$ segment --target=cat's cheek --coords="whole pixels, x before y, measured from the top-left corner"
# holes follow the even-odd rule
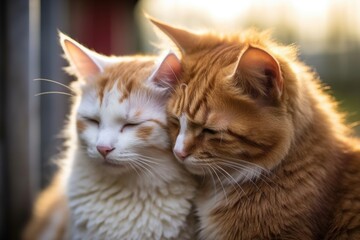
[[[99,159],[101,157],[96,149],[96,148],[89,146],[87,146],[86,151],[87,151],[87,155],[92,159]]]
[[[151,142],[155,144],[158,149],[159,147],[165,150],[168,150],[172,148],[171,140],[170,137],[166,131],[162,129],[158,129],[154,135],[153,134]]]
[[[86,121],[79,119],[77,119],[76,124],[76,130],[79,137],[85,139],[92,133],[97,131],[98,126],[92,123],[87,123]]]
[[[78,119],[76,122],[76,127],[78,135],[80,135],[85,131],[87,127],[86,123],[82,120]]]
[[[148,140],[151,136],[154,130],[152,126],[141,126],[143,127],[139,127],[136,131],[136,137],[141,140],[144,141]]]
[[[86,129],[80,133],[78,133],[78,140],[81,145],[83,150],[87,152],[89,152],[89,147],[92,146],[96,146],[97,136],[97,132],[98,132],[96,128],[89,126]],[[97,151],[93,151],[94,153],[93,155],[97,154]],[[94,147],[93,147],[94,149],[96,148]]]
[[[79,143],[83,146],[87,146],[88,145],[88,141],[87,132],[86,130],[84,131],[80,131],[82,132],[78,131],[77,134]]]

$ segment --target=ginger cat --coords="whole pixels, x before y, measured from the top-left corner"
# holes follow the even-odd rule
[[[79,79],[70,86],[74,93],[72,110],[68,124],[65,128],[68,138],[66,154],[62,160],[63,167],[54,182],[41,196],[35,209],[35,214],[25,234],[25,239],[122,239],[126,240],[149,239],[193,239],[195,235],[191,202],[195,193],[195,183],[187,171],[177,162],[172,153],[167,128],[166,104],[181,68],[180,63],[174,53],[158,57],[146,56],[112,57],[103,56],[86,48],[65,35],[60,34],[60,42],[70,65],[69,71]]]
[[[182,55],[182,70],[181,83],[176,89],[168,104],[168,112],[174,152],[178,159],[190,172],[199,177],[199,192],[195,200],[200,223],[200,238],[221,240],[244,239],[360,239],[360,147],[359,140],[352,137],[352,131],[344,124],[343,117],[337,109],[337,104],[324,90],[319,79],[311,69],[298,60],[296,50],[292,47],[279,44],[272,40],[267,34],[251,30],[231,35],[222,35],[214,33],[198,34],[150,18],[151,21],[173,41]]]

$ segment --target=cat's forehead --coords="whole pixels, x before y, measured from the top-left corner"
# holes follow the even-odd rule
[[[216,45],[212,48],[208,47],[198,52],[184,56],[183,61],[183,71],[182,82],[188,86],[187,90],[191,92],[194,89],[207,88],[217,82],[222,81],[222,78],[225,77],[227,70],[231,68],[238,60],[242,50],[243,46],[240,46],[228,43],[220,43],[222,44]]]
[[[231,113],[235,113],[239,102],[244,102],[244,106],[248,107],[247,100],[238,95],[234,96],[234,92],[231,89],[231,85],[228,79],[230,68],[236,65],[243,46],[236,46],[227,44],[223,44],[211,49],[206,49],[196,54],[189,56],[183,60],[185,62],[183,76],[183,83],[176,90],[169,103],[171,113],[177,117],[186,116],[189,122],[193,122],[197,124],[202,125],[206,123],[212,125],[223,125],[225,119],[231,119],[233,118]]]
[[[126,119],[135,117],[142,118],[149,118],[155,113],[159,113],[163,112],[163,102],[162,95],[152,89],[149,85],[148,80],[152,73],[155,65],[154,61],[148,60],[150,61],[130,62],[120,63],[107,68],[101,76],[96,80],[96,84],[85,86],[83,89],[82,101],[80,107],[79,112],[88,112],[84,114],[94,115],[108,119],[112,119],[121,118]]]
[[[139,90],[145,86],[145,81],[150,75],[154,66],[154,61],[150,60],[141,60],[136,61],[123,61],[113,65],[106,68],[103,74],[102,73],[96,81],[96,86],[97,92],[100,102],[102,102],[105,95],[111,96],[115,96],[114,92],[118,91],[117,92],[119,97],[120,97],[119,101],[121,102],[128,98],[130,93],[134,90]]]
[[[196,112],[202,109],[207,112],[208,112],[210,102],[220,102],[223,94],[224,79],[228,76],[225,70],[236,62],[240,53],[240,49],[238,46],[228,45],[219,45],[212,49],[207,48],[202,51],[184,57],[183,62],[183,70],[182,83],[177,88],[174,95],[170,101],[177,106],[175,108],[176,115],[181,115],[182,112],[186,112],[190,116],[195,116]]]
[[[252,117],[257,118],[258,106],[245,97],[239,96],[233,96],[231,92],[227,92],[226,89],[213,89],[209,88],[202,91],[197,90],[192,92],[191,94],[184,92],[178,95],[175,94],[170,100],[168,113],[169,111],[172,116],[178,118],[181,124],[181,119],[186,119],[186,126],[191,129],[191,126],[203,127],[204,126],[211,128],[222,129],[226,129],[228,125],[232,124],[234,122],[238,121],[239,118],[243,119],[247,119]],[[193,96],[190,98],[187,96]]]
[[[207,122],[212,122],[212,119],[217,118],[221,111],[217,102],[222,101],[221,99],[216,99],[219,101],[213,101],[216,96],[214,86],[209,85],[205,88],[204,86],[200,86],[189,85],[183,84],[176,92],[170,100],[169,102],[170,112],[178,118],[185,117],[189,123],[192,123],[196,125],[203,125]],[[191,95],[191,98],[187,97]]]

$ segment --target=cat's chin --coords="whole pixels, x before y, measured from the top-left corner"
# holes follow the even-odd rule
[[[95,166],[93,167],[103,169],[101,170],[107,174],[116,175],[121,175],[130,171],[131,171],[131,169],[125,161],[116,160],[112,159],[96,158],[92,158],[94,161],[94,165]]]
[[[199,167],[197,167],[193,165],[189,166],[190,165],[185,165],[186,170],[192,174],[195,175],[202,176],[206,175],[206,171]]]
[[[205,174],[206,176],[207,171],[202,164],[198,164],[196,159],[191,157],[182,162],[187,171],[191,173],[191,174],[204,176]]]
[[[126,164],[122,163],[124,162],[108,159],[103,159],[102,162],[102,164],[108,167],[117,168],[125,168],[126,166]]]

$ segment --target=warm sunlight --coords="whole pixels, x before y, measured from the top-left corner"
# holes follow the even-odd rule
[[[360,239],[360,196],[360,0],[153,0],[111,1],[68,0],[56,1],[34,0],[6,0],[0,3],[0,239],[276,239]],[[262,35],[260,31],[267,31],[272,38]]]
[[[139,12],[146,12],[158,18],[196,30],[209,28],[218,30],[223,32],[236,31],[249,27],[256,27],[260,29],[272,29],[281,40],[290,42],[295,41],[304,47],[304,52],[339,51],[347,51],[347,41],[354,42],[359,42],[360,38],[360,2],[348,0],[319,0],[315,1],[307,0],[303,1],[291,0],[276,0],[272,1],[260,0],[243,0],[239,1],[231,0],[224,0],[220,1],[210,0],[200,0],[196,1],[186,0],[176,0],[172,1],[160,0],[143,0],[138,7]]]
[[[286,44],[295,44],[299,49],[300,56],[318,72],[324,82],[332,85],[339,99],[347,98],[347,102],[343,104],[354,114],[349,114],[350,121],[358,121],[360,116],[358,112],[358,104],[360,100],[358,93],[358,83],[360,71],[358,64],[360,57],[360,1],[350,0],[305,0],[301,1],[295,0],[224,0],[220,1],[210,0],[175,0],[171,1],[163,0],[141,0],[137,6],[137,17],[140,29],[142,45],[145,51],[154,51],[154,43],[158,43],[159,39],[154,33],[153,28],[145,18],[143,11],[159,19],[178,26],[188,28],[195,31],[208,29],[223,33],[240,31],[252,27],[262,30],[270,29],[273,33],[273,37],[280,42]],[[360,126],[357,130],[360,134]]]

